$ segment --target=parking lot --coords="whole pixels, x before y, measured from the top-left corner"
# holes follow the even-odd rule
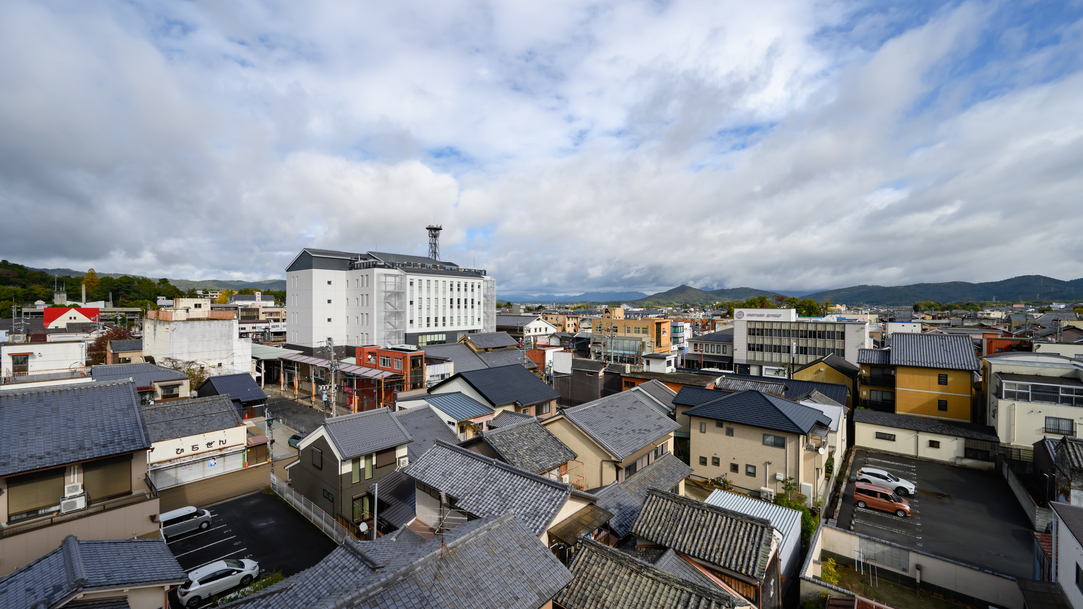
[[[212,524],[206,531],[197,531],[169,539],[168,546],[186,572],[225,558],[249,558],[258,562],[262,571],[266,573],[280,571],[287,577],[314,565],[338,546],[302,516],[274,494],[256,493],[205,508],[212,513]]]
[[[852,522],[854,532],[885,540],[921,551],[1013,576],[1032,578],[1033,542],[1031,524],[1004,479],[993,471],[984,471],[872,452],[860,448],[855,454],[838,523],[839,528],[849,529]],[[906,497],[911,507],[912,517],[900,518],[890,513],[856,507],[853,502],[854,479],[858,470],[865,465],[885,470],[916,485],[916,495]]]

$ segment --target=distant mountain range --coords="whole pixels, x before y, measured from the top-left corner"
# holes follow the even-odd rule
[[[646,307],[655,306],[703,305],[727,301],[743,301],[759,296],[771,298],[777,294],[811,299],[821,302],[826,299],[836,304],[886,306],[909,306],[917,302],[930,301],[941,303],[1062,301],[1070,303],[1083,302],[1083,278],[1068,281],[1037,275],[1027,275],[995,282],[977,283],[960,282],[924,283],[901,286],[862,285],[810,293],[803,291],[772,291],[746,287],[711,290],[702,290],[684,285],[648,296],[638,292],[595,292],[572,296],[540,295],[511,299],[518,302],[624,302]]]
[[[192,289],[231,289],[236,290],[245,289],[282,291],[286,289],[286,283],[285,279],[277,280],[268,280],[252,282],[229,280],[201,280],[169,279],[170,283],[179,289],[185,291]],[[59,276],[84,277],[87,272],[64,268],[55,268],[53,269],[35,269],[51,275]],[[129,274],[117,273],[98,273],[98,277],[123,277]]]

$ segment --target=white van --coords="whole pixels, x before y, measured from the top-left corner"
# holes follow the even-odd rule
[[[159,518],[163,535],[167,538],[199,529],[206,530],[211,524],[211,515],[207,510],[195,508],[191,505],[161,514]]]

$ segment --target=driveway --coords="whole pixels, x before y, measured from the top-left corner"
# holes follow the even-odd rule
[[[911,505],[912,517],[899,518],[889,513],[855,507],[853,503],[853,480],[848,481],[838,522],[840,528],[849,529],[852,523],[855,532],[890,541],[913,549],[1013,576],[1031,578],[1034,540],[1030,523],[1005,480],[994,471],[985,471],[873,452],[859,448],[855,454],[850,478],[856,477],[856,472],[865,465],[886,470],[917,485],[917,493],[906,498]]]

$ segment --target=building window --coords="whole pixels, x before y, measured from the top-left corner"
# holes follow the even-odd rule
[[[370,454],[365,456],[364,472],[364,476],[367,481],[373,477],[374,461],[374,455]]]
[[[331,279],[330,281],[329,279],[327,282],[327,285],[331,285],[332,283]]]
[[[734,428],[732,427],[726,427],[725,435],[731,437],[735,436],[734,435]]]
[[[538,415],[542,415],[550,413],[550,403],[543,403],[545,404],[540,404],[536,406],[536,411]]]
[[[331,301],[331,299],[327,299],[327,304],[332,304]]]
[[[701,456],[700,458],[699,456],[699,461],[700,465],[705,466],[707,465],[707,459],[705,456]]]
[[[746,476],[755,477],[756,475],[756,466],[752,465],[748,465],[746,464],[745,468],[745,472]]]
[[[739,465],[735,463],[731,463],[730,466],[730,472],[733,473],[738,473],[739,471]]]
[[[333,504],[334,502],[334,495],[330,492],[328,490],[324,489],[322,492],[323,497],[329,501]]]
[[[1076,585],[1079,590],[1083,593],[1083,568],[1081,568],[1079,564],[1076,564]]]
[[[877,439],[889,441],[895,441],[895,434],[891,434],[882,432],[875,432],[875,438]]]
[[[323,462],[323,458],[322,451],[317,448],[311,448],[311,462],[313,467],[317,469],[322,469]]]
[[[711,458],[712,466],[716,467],[720,465],[720,459],[717,457],[713,457]]]
[[[397,371],[402,369],[402,360],[400,359],[395,359],[394,362],[394,367]]]
[[[785,448],[786,444],[786,440],[784,436],[780,436],[769,434],[763,434],[763,444],[767,446],[771,446],[779,448]]]
[[[380,356],[380,366],[383,368],[391,368],[391,358],[387,356]]]
[[[355,458],[351,460],[351,482],[355,484],[359,483],[361,479],[361,458]]]
[[[929,440],[928,443],[928,447],[930,448],[939,449],[940,447],[940,441],[934,440]]]
[[[329,323],[333,320],[331,318],[327,318],[327,322]]]
[[[716,427],[718,427],[720,428],[725,426],[724,422],[720,421],[716,421]]]
[[[947,411],[947,401],[945,400],[938,400],[937,403],[938,411],[945,412]]]
[[[1049,434],[1064,435],[1070,436],[1074,434],[1074,427],[1073,420],[1068,418],[1045,417],[1045,425],[1044,432]]]
[[[700,425],[700,433],[706,433],[706,424],[705,422],[701,422]]]
[[[946,374],[938,374],[938,384],[941,385],[947,385],[948,383],[948,375]]]

